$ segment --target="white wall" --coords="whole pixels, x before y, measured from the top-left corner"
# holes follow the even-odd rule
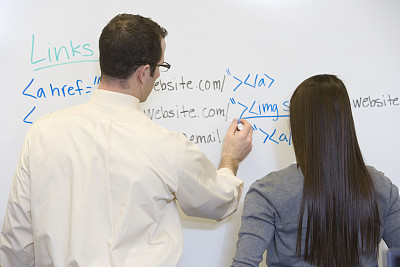
[[[352,102],[361,98],[381,99],[387,105],[371,107],[369,99],[362,103],[367,107],[353,108],[360,145],[367,163],[382,171],[400,186],[400,172],[398,168],[400,156],[399,130],[400,100],[399,74],[400,70],[400,2],[396,0],[365,0],[361,1],[329,0],[286,0],[186,1],[182,0],[164,1],[131,1],[125,0],[107,1],[49,1],[3,0],[0,5],[0,79],[2,83],[0,102],[2,122],[0,196],[0,222],[3,221],[6,203],[16,163],[25,134],[30,124],[22,121],[33,121],[43,114],[68,106],[86,101],[99,78],[97,41],[102,28],[117,13],[138,13],[152,18],[169,30],[165,60],[172,65],[171,70],[161,76],[156,89],[142,108],[146,110],[174,110],[180,115],[173,118],[152,118],[165,127],[186,133],[188,137],[205,136],[209,142],[199,144],[214,163],[218,165],[221,143],[228,124],[233,118],[255,116],[250,121],[255,129],[253,151],[240,167],[238,175],[245,181],[247,190],[251,183],[271,171],[284,167],[294,161],[292,145],[282,139],[290,139],[286,104],[296,86],[307,77],[319,73],[335,73],[346,82]],[[178,266],[228,266],[234,253],[242,205],[237,213],[220,223],[182,216],[185,240],[184,253]],[[258,108],[267,103],[274,106],[273,111],[264,112]],[[52,95],[51,88],[65,89],[66,95]],[[54,48],[61,51],[57,60]],[[262,116],[275,116],[279,113],[280,117],[267,118]],[[173,88],[176,90],[161,90],[161,88]],[[211,89],[202,91],[207,85]]]

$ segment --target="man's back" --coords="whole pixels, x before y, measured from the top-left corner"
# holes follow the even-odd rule
[[[12,251],[20,259],[34,252],[36,265],[44,266],[176,266],[182,251],[182,231],[175,198],[179,200],[182,208],[187,214],[215,219],[224,218],[236,210],[243,183],[227,169],[216,170],[213,164],[208,160],[197,146],[185,139],[183,135],[168,131],[154,123],[139,110],[139,101],[131,96],[97,89],[89,103],[59,111],[42,118],[30,128],[23,149],[14,182],[14,189],[11,193],[8,210],[18,211],[5,215],[11,226],[5,222],[2,252]],[[24,241],[17,245],[5,240],[16,237]]]
[[[44,118],[34,127],[28,155],[30,171],[33,233],[40,245],[35,250],[37,260],[48,258],[49,264],[60,265],[68,264],[80,259],[79,266],[119,266],[130,265],[144,260],[151,266],[176,260],[170,258],[169,251],[180,250],[179,243],[175,238],[181,238],[179,217],[176,212],[168,212],[176,209],[173,192],[177,189],[175,169],[184,160],[179,158],[183,153],[179,135],[166,131],[152,122],[131,104],[124,105],[123,101],[118,100],[118,106],[93,102],[54,113]],[[66,251],[75,258],[65,263]],[[150,246],[154,255],[145,252]],[[53,248],[59,248],[53,253],[47,250]],[[117,93],[114,97],[127,97]],[[157,250],[163,251],[156,258]],[[151,259],[143,259],[147,255]],[[162,259],[162,255],[169,257]]]

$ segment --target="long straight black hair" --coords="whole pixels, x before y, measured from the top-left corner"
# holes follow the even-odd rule
[[[379,243],[380,217],[373,182],[364,162],[358,143],[351,110],[351,106],[346,87],[340,79],[333,75],[324,74],[310,77],[298,86],[291,98],[290,105],[290,124],[297,163],[304,175],[304,185],[299,217],[296,254],[312,265],[327,267],[333,267],[356,266],[360,264],[360,255],[377,256],[377,248]],[[307,226],[304,240],[302,240],[303,215],[307,220]]]

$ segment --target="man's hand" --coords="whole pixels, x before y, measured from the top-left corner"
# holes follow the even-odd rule
[[[234,119],[227,131],[224,140],[222,150],[222,155],[220,164],[220,168],[228,168],[232,170],[235,176],[240,162],[249,154],[252,149],[252,136],[253,130],[249,122],[243,119],[240,121],[244,127],[240,132],[238,129],[238,120]]]

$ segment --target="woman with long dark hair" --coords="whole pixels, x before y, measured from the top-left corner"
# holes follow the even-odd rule
[[[279,171],[273,172],[253,183],[246,195],[236,254],[232,266],[257,266],[262,260],[263,253],[267,249],[267,263],[269,267],[280,266],[314,266],[331,267],[378,266],[377,260],[379,244],[382,238],[389,247],[400,247],[400,201],[398,188],[382,173],[370,166],[365,165],[357,140],[350,102],[345,85],[337,76],[324,74],[310,77],[299,85],[292,96],[290,103],[290,124],[297,163]]]

